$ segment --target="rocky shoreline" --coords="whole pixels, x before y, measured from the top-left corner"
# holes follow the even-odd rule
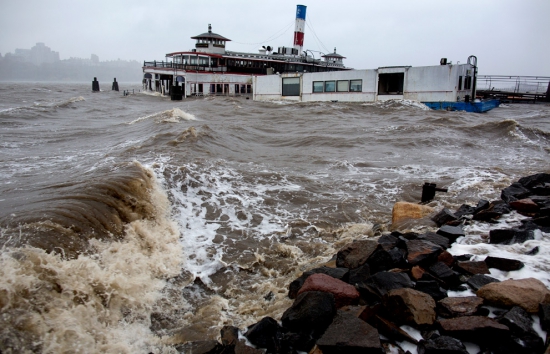
[[[476,206],[464,205],[454,212],[445,208],[431,219],[439,226],[438,231],[421,234],[393,232],[376,238],[357,240],[340,249],[331,263],[304,273],[290,284],[288,296],[295,301],[284,313],[279,321],[269,317],[264,318],[241,333],[238,328],[227,326],[221,329],[221,343],[215,340],[186,343],[175,348],[180,352],[188,353],[230,354],[279,353],[290,354],[302,352],[316,354],[347,353],[403,353],[412,346],[421,354],[478,352],[483,353],[550,353],[550,346],[534,328],[534,324],[546,331],[550,329],[550,291],[543,282],[535,278],[498,280],[488,275],[490,267],[505,271],[520,270],[524,265],[519,260],[488,256],[482,261],[472,260],[473,256],[468,254],[452,256],[447,250],[459,237],[464,236],[463,226],[474,220],[491,223],[514,210],[527,217],[519,227],[491,230],[487,242],[493,244],[512,244],[534,239],[543,232],[550,233],[550,174],[542,173],[522,178],[501,191],[501,200],[493,201],[480,200]],[[469,289],[476,295],[455,297],[448,295]],[[535,247],[528,253],[533,255],[540,251]],[[402,204],[398,210],[406,210],[408,206]],[[410,204],[413,209],[419,205]]]

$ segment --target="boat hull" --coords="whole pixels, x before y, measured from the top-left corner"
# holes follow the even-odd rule
[[[427,106],[435,110],[461,111],[480,113],[488,111],[494,108],[499,107],[501,101],[494,99],[490,100],[485,100],[477,102],[422,102]]]

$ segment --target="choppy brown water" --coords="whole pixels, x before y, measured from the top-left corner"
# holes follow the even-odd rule
[[[339,247],[356,237],[388,230],[393,203],[399,200],[419,202],[422,183],[429,181],[450,189],[431,205],[451,207],[499,197],[500,189],[523,175],[550,171],[550,105],[507,105],[484,114],[429,111],[416,102],[402,101],[373,104],[317,103],[307,104],[259,103],[241,97],[188,99],[180,102],[144,94],[125,96],[118,92],[91,93],[89,84],[5,84],[0,84],[0,329],[0,350],[24,352],[173,352],[172,343],[215,337],[224,323],[244,327],[267,315],[278,318],[290,303],[286,296],[288,283],[301,271],[326,262]]]

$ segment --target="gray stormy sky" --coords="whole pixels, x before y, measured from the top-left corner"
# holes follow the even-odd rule
[[[432,0],[287,0],[266,1],[252,0],[193,0],[95,0],[91,1],[69,0],[0,0],[0,53],[14,52],[15,48],[30,48],[37,42],[43,42],[53,50],[59,52],[62,60],[71,57],[89,58],[92,53],[97,54],[101,60],[163,60],[165,53],[188,50],[195,46],[191,37],[207,31],[210,22],[214,32],[233,40],[227,44],[227,50],[254,52],[262,45],[281,46],[292,46],[296,5],[302,4],[307,6],[304,48],[324,52],[335,50],[346,57],[345,64],[356,69],[370,69],[382,66],[405,65],[420,66],[437,65],[443,56],[451,61],[464,63],[469,55],[477,55],[480,74],[524,75],[550,76],[550,0],[470,0],[454,1]]]

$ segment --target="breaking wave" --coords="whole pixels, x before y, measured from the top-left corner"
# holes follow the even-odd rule
[[[176,123],[182,120],[188,121],[192,121],[197,120],[195,116],[189,113],[185,112],[178,108],[173,108],[173,109],[151,114],[143,117],[140,117],[128,123],[129,124],[134,124],[146,120],[150,119],[154,119],[156,123]]]

